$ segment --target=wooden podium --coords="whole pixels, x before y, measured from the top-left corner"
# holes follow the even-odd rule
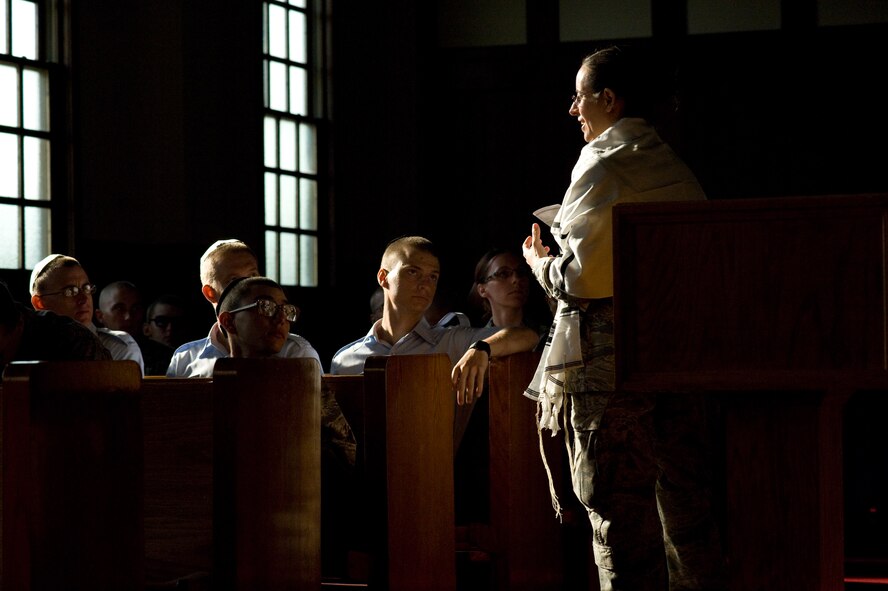
[[[841,591],[844,587],[842,416],[844,402],[856,391],[888,388],[886,365],[886,221],[888,194],[619,205],[614,210],[615,316],[618,389],[640,391],[702,391],[717,396],[722,410],[724,452],[720,468],[724,500],[723,538],[733,590],[799,589]]]

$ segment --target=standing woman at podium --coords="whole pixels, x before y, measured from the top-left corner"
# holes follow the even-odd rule
[[[523,255],[533,274],[548,295],[558,300],[556,316],[537,371],[525,394],[539,402],[539,427],[553,432],[565,428],[574,491],[587,510],[593,529],[593,549],[602,591],[724,590],[719,538],[709,511],[706,447],[700,431],[705,414],[699,401],[685,395],[623,393],[614,391],[612,206],[626,202],[702,200],[706,196],[693,174],[648,122],[658,86],[640,56],[625,48],[609,47],[586,57],[578,71],[569,114],[577,119],[585,142],[560,207],[546,207],[537,214],[549,224],[558,249],[542,245],[538,223],[523,243]],[[553,504],[560,510],[553,487]]]

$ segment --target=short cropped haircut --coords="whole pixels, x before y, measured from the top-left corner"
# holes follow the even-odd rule
[[[239,240],[234,239],[218,240],[206,250],[200,260],[200,275],[201,285],[213,285],[216,281],[217,267],[219,262],[222,257],[236,253],[244,252],[248,254],[258,261],[254,251],[245,243]]]
[[[146,310],[146,319],[151,319],[157,306],[160,305],[167,305],[179,308],[184,312],[186,309],[186,305],[184,299],[177,295],[171,294],[162,294],[155,299],[148,307]]]
[[[435,245],[429,240],[421,236],[404,236],[390,242],[385,250],[381,260],[381,268],[391,270],[394,265],[405,258],[409,251],[416,250],[428,253],[435,257],[436,259],[440,259]]]

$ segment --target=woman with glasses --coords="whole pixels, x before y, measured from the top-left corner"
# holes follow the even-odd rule
[[[555,321],[527,396],[539,401],[540,429],[565,429],[574,493],[587,510],[593,530],[593,550],[602,591],[724,590],[719,538],[711,514],[702,399],[688,395],[615,392],[612,224],[612,206],[625,202],[702,200],[706,197],[695,176],[649,124],[654,94],[662,89],[639,54],[624,48],[609,47],[586,57],[577,71],[569,114],[576,119],[585,142],[561,204],[547,220],[558,248],[544,246],[536,223],[522,245],[525,261],[545,292],[559,301]]]
[[[531,273],[520,254],[506,248],[496,247],[487,251],[477,262],[474,273],[474,281],[467,299],[472,315],[473,323],[482,326],[498,327],[527,326],[535,329],[542,333],[547,331],[551,316],[544,312],[546,299],[537,285],[531,284]]]

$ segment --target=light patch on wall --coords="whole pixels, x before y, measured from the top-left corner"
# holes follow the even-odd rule
[[[779,30],[781,26],[781,5],[780,0],[745,0],[741,3],[734,0],[688,0],[687,6],[688,20],[688,34],[722,33],[747,31]]]
[[[526,5],[525,0],[438,0],[438,42],[441,47],[470,47],[523,45],[527,43]]]
[[[560,0],[560,40],[564,42],[615,39],[643,38],[652,36],[650,0]]]

